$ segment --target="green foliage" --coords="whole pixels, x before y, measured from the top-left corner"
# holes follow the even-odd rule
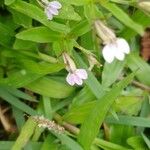
[[[0,100],[0,120],[1,124],[0,133],[0,150],[46,150],[50,149],[55,150],[150,150],[150,136],[149,132],[150,124],[150,104],[149,100],[150,84],[150,70],[149,61],[143,59],[142,54],[146,48],[147,50],[145,55],[148,55],[149,45],[149,37],[145,38],[147,41],[141,40],[146,28],[150,26],[150,13],[147,9],[149,1],[146,1],[146,9],[140,6],[138,0],[58,0],[62,6],[58,11],[58,14],[53,16],[52,20],[48,20],[45,12],[46,6],[42,0],[1,0],[0,3]],[[130,49],[130,54],[126,54],[124,60],[120,61],[116,59],[111,63],[107,63],[103,58],[102,48],[107,44],[101,36],[105,36],[113,42],[117,39],[112,38],[111,30],[115,34],[117,38],[124,38],[129,43]],[[75,63],[77,69],[85,69],[88,75],[81,86],[76,85],[70,86],[67,82],[66,78],[69,73],[74,73],[74,67],[72,59]],[[102,21],[107,27],[103,29],[103,34],[98,35],[95,25],[96,20]],[[32,116],[38,116],[45,118],[41,122],[35,121]],[[65,63],[63,56],[64,52],[68,54],[72,60],[67,60]],[[51,125],[56,129],[50,131]],[[49,123],[54,120],[55,125]],[[60,126],[65,127],[64,131]]]

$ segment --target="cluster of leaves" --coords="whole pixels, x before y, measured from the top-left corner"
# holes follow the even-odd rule
[[[140,47],[139,43],[140,35],[144,34],[144,29],[150,25],[150,15],[139,8],[136,0],[78,0],[58,0],[63,5],[58,15],[51,21],[47,20],[43,10],[35,0],[0,0],[0,98],[0,114],[1,126],[4,126],[0,130],[1,133],[0,150],[20,150],[23,148],[26,150],[46,150],[50,149],[55,150],[97,150],[101,149],[108,150],[127,150],[131,149],[142,150],[146,150],[150,149],[150,142],[148,132],[150,125],[150,121],[149,117],[150,113],[149,94],[150,78],[149,80],[150,69],[149,65],[139,55],[139,51]],[[116,60],[110,64],[104,62],[101,56],[101,41],[96,35],[93,25],[93,21],[97,19],[106,20],[107,24],[114,29],[119,36],[125,38],[129,42],[132,52],[121,62]],[[93,71],[88,71],[88,77],[83,87],[71,87],[66,83],[65,78],[67,74],[61,55],[63,51],[67,51],[74,59],[78,67],[87,69],[89,65],[85,56],[79,51],[79,47],[83,47],[93,53],[103,66],[99,68],[94,67]],[[65,133],[59,134],[41,129],[32,118],[27,118],[24,114],[33,116],[38,115],[42,115],[46,118],[55,120],[66,129]],[[124,75],[128,77],[119,79]]]

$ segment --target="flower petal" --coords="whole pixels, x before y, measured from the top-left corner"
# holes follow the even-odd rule
[[[68,83],[69,84],[72,86],[75,84],[74,79],[74,75],[70,73],[69,72],[66,78],[66,80]]]
[[[114,48],[114,54],[117,59],[122,61],[123,60],[124,60],[125,55],[121,50],[120,52],[120,48],[119,50],[116,46],[116,48]]]
[[[49,2],[49,6],[54,7],[52,8],[60,9],[62,6],[60,2],[56,1],[51,1],[53,2]]]
[[[113,48],[113,44],[109,44],[105,45],[102,51],[103,56],[106,62],[111,63],[114,59],[114,53]]]
[[[51,20],[53,19],[53,16],[51,12],[50,12],[46,7],[44,11],[48,19]]]
[[[59,12],[58,11],[56,8],[49,7],[48,9],[51,14],[54,15],[58,15]]]
[[[127,54],[130,52],[130,48],[128,43],[125,39],[121,38],[117,38],[117,41],[116,42],[119,50]]]
[[[87,79],[88,77],[88,75],[85,69],[76,69],[75,74],[82,79]]]
[[[82,79],[75,74],[72,74],[74,79],[74,82],[78,85],[82,85],[83,83]]]

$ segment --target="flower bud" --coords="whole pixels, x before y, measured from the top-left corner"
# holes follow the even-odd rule
[[[150,1],[148,0],[142,0],[144,1],[140,1],[138,4],[138,6],[142,8],[144,10],[148,12],[150,12]]]
[[[99,20],[96,20],[94,23],[95,28],[99,37],[103,40],[103,44],[108,44],[116,40],[116,36],[114,32],[104,24],[105,23]]]
[[[66,65],[66,70],[69,72],[74,72],[76,70],[76,66],[72,58],[65,52],[62,54],[64,62]]]

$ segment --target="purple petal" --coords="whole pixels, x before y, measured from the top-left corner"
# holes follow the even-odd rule
[[[76,84],[78,85],[82,85],[83,83],[82,79],[77,75],[75,74],[71,74],[73,75],[73,79]]]
[[[57,1],[53,1],[49,3],[49,7],[50,6],[54,8],[59,9],[62,7],[61,3],[60,3]]]
[[[52,15],[58,15],[58,10],[55,8],[50,7],[48,8],[49,12],[51,12]]]
[[[46,7],[44,11],[48,19],[51,20],[53,19],[53,16],[51,12],[50,12]]]
[[[70,73],[69,72],[66,78],[66,81],[72,86],[75,84],[74,79],[74,75]]]
[[[77,69],[75,72],[75,73],[79,78],[83,79],[87,79],[88,77],[88,75],[85,69]]]

